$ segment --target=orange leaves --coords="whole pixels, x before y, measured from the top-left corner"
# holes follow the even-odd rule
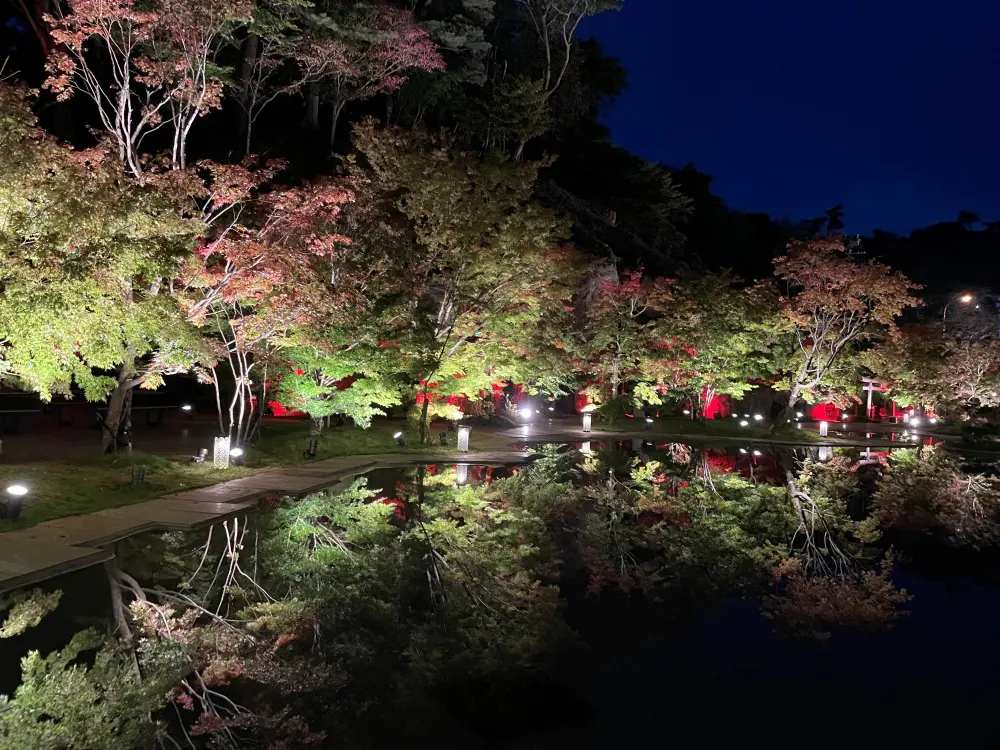
[[[819,312],[853,313],[883,324],[890,324],[905,308],[919,303],[908,293],[920,288],[901,274],[876,261],[859,262],[852,257],[842,237],[830,237],[789,243],[787,255],[774,260],[777,275],[789,284],[789,295],[782,299],[789,317],[800,324]]]

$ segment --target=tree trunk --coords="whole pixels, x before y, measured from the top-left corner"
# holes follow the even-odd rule
[[[123,363],[120,368],[117,384],[108,401],[108,411],[104,423],[104,429],[102,435],[102,447],[104,453],[114,453],[122,450],[131,451],[131,415],[132,393],[134,389],[134,379],[131,375],[130,363]]]
[[[310,87],[307,97],[307,105],[303,123],[306,128],[313,131],[318,131],[320,127],[319,116],[320,105],[319,92],[317,87],[314,85]]]
[[[333,106],[332,118],[330,130],[330,145],[331,149],[335,147],[336,134],[338,122],[345,103],[341,101],[339,102],[335,102]]]
[[[420,440],[421,444],[425,444],[429,425],[428,420],[429,406],[428,385],[425,384],[423,391],[424,398],[422,403],[419,430]],[[424,382],[429,383],[429,380]]]
[[[249,95],[252,74],[257,59],[259,47],[259,37],[254,34],[249,34],[243,46],[240,73],[239,89],[237,99],[240,105],[239,122],[239,131],[247,134],[246,144],[248,153],[250,144],[249,137],[250,126]]]
[[[617,397],[620,384],[620,374],[619,376],[620,364],[617,359],[613,362],[610,380],[611,394],[611,398],[613,399]]]

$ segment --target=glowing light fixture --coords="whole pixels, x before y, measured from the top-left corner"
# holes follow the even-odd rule
[[[191,412],[193,408],[192,405],[188,404],[183,404],[180,408],[182,409],[180,410],[187,412]]]
[[[803,418],[803,416],[804,416],[802,412],[796,412],[796,418],[799,419]]]
[[[753,453],[754,456],[761,456],[761,452],[758,450],[754,450]]]
[[[819,435],[822,437],[827,437],[828,433],[829,425],[827,421],[821,421],[819,424]]]
[[[743,448],[739,448],[739,452],[742,454],[746,454],[747,452],[747,450]]]
[[[746,419],[742,420],[739,423],[741,427],[746,427],[750,424],[749,423]]]
[[[691,411],[688,409],[684,409],[682,413],[685,415],[690,415]]]
[[[936,424],[938,420],[937,419],[932,417],[929,421],[931,425],[932,424]]]
[[[229,451],[229,455],[234,458],[239,458],[244,454],[244,450],[239,447],[234,447]]]
[[[752,418],[756,421],[762,421],[763,417],[762,415],[758,414],[754,414]]]
[[[214,437],[213,448],[213,467],[217,469],[228,468],[230,460],[230,439],[228,436]]]
[[[919,417],[914,417],[909,420],[910,425],[919,425],[921,421]]]
[[[459,452],[468,452],[471,432],[471,427],[467,426],[459,426],[457,430],[457,448]]]
[[[841,419],[845,421],[849,419],[849,415],[846,413],[842,413],[841,418]]]
[[[959,298],[961,302],[967,304],[973,301],[973,297],[970,293],[965,293]]]
[[[14,484],[7,487],[6,490],[7,493],[12,496],[19,497],[26,495],[28,493],[28,489],[26,486],[19,484]]]
[[[523,419],[528,420],[531,418],[534,412],[531,408],[523,408],[519,410],[519,414]]]
[[[583,431],[587,433],[591,432],[592,426],[592,414],[589,412],[587,412],[582,415],[582,419]]]
[[[401,447],[405,446],[405,439],[401,430],[393,434],[393,438],[397,443],[398,446]]]

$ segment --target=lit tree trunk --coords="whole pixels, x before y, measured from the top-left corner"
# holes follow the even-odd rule
[[[132,394],[134,387],[142,380],[133,376],[134,360],[131,358],[120,366],[116,386],[109,398],[107,415],[104,421],[104,428],[102,436],[102,447],[104,453],[114,453],[124,447],[126,451],[131,451],[131,416]]]
[[[257,60],[259,48],[259,37],[254,34],[249,34],[243,46],[240,73],[239,87],[237,100],[240,105],[239,124],[240,132],[246,132],[246,152],[249,153],[250,147],[250,131],[251,127],[250,108],[250,99],[249,95],[252,72]]]
[[[339,100],[334,103],[333,108],[331,125],[330,130],[330,146],[332,149],[335,145],[336,132],[339,119],[345,104],[343,100]]]
[[[620,385],[620,359],[616,356],[613,361],[610,378],[611,398],[613,399],[617,397]]]
[[[716,392],[714,388],[705,388],[700,394],[701,402],[701,415],[703,418],[707,418],[707,413],[711,405],[715,398]],[[692,418],[694,417],[693,410],[692,411]]]

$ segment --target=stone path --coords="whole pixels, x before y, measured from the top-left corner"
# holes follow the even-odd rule
[[[426,463],[495,465],[523,463],[531,459],[527,453],[506,450],[448,454],[403,453],[350,456],[322,460],[300,467],[265,470],[253,475],[202,488],[167,495],[148,501],[83,515],[60,518],[20,530],[0,534],[0,592],[34,584],[50,578],[100,563],[114,557],[113,542],[143,532],[168,529],[193,530],[211,525],[249,511],[265,496],[275,494],[301,496],[323,489],[349,484],[356,476],[378,468],[401,467]]]

